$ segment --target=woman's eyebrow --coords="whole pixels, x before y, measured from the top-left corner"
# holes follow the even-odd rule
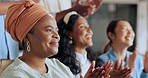
[[[44,27],[47,28],[53,28],[51,29],[57,28],[51,25],[47,25],[47,26]]]

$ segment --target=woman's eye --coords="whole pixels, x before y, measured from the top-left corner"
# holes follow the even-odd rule
[[[80,28],[84,28],[86,26],[80,26]]]
[[[80,28],[85,28],[87,26],[85,25],[80,25]]]
[[[121,28],[121,30],[125,30],[127,28],[122,27],[124,28]]]
[[[51,29],[46,29],[47,32],[51,32],[53,30]]]

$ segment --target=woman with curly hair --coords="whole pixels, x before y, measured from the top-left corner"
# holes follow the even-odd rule
[[[55,57],[58,58],[61,62],[68,66],[74,75],[78,78],[81,76],[84,77],[84,76],[88,69],[91,64],[92,61],[95,60],[95,55],[92,51],[90,47],[93,45],[92,39],[93,33],[86,19],[75,12],[74,11],[65,15],[57,24],[59,29],[59,33],[61,40],[59,42],[59,51],[57,55],[53,57]],[[109,61],[107,62],[109,69],[106,69],[102,67],[102,70],[109,71],[105,73],[107,73],[111,70],[110,68],[112,65]]]

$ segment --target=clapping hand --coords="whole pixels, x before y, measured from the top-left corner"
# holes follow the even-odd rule
[[[95,5],[95,10],[94,11],[98,10],[100,8],[102,4],[102,0],[86,0],[86,2],[84,3],[89,4]]]
[[[123,61],[118,59],[116,61],[115,59],[113,70],[111,73],[111,78],[130,78],[131,76],[132,69],[127,66],[124,68],[123,65]]]
[[[144,70],[147,74],[148,72],[148,50],[147,50],[144,57]]]
[[[134,70],[136,63],[137,52],[137,48],[136,46],[134,52],[130,55],[128,64],[130,68],[132,68]]]
[[[102,0],[87,0],[83,3],[79,0],[77,0],[75,5],[74,5],[72,9],[74,10],[72,11],[75,11],[79,13],[80,15],[84,16],[91,15],[99,9],[102,4]]]
[[[109,75],[112,69],[112,63],[109,61],[106,62],[102,67],[98,67],[95,69],[94,70],[95,64],[95,62],[93,61],[90,67],[85,75],[85,77],[83,78],[110,78],[110,75]],[[82,78],[82,76],[79,77]]]

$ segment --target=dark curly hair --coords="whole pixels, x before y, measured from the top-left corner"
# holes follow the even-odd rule
[[[63,63],[68,66],[74,75],[76,75],[80,73],[81,71],[80,65],[76,64],[78,61],[76,59],[75,48],[74,50],[75,45],[74,44],[70,44],[69,42],[71,39],[69,37],[68,33],[72,32],[74,27],[74,23],[75,24],[77,20],[80,16],[79,14],[74,14],[72,15],[71,15],[69,20],[68,23],[69,24],[64,24],[66,23],[62,20],[65,18],[63,18],[57,22],[57,23],[59,30],[60,39],[59,44],[59,52],[54,56],[53,57],[58,59]],[[94,55],[91,49],[92,48],[88,48],[86,49],[87,53],[87,57],[90,61],[91,63],[94,59],[95,61],[94,57],[95,53]]]

